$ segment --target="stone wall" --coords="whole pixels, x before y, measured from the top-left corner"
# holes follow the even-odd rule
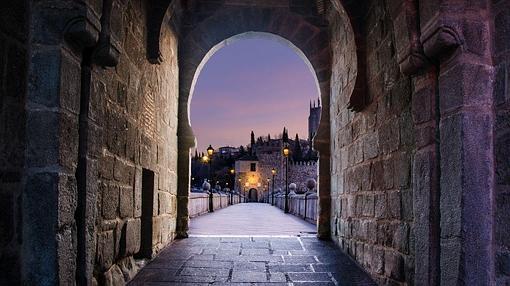
[[[28,27],[27,17],[28,1],[1,1],[0,6],[0,270],[0,285],[15,285],[20,284],[22,228],[20,215],[21,211],[22,174],[24,165],[25,129],[24,122],[26,117],[24,107],[26,95]]]
[[[510,36],[510,3],[507,1],[493,1],[494,21],[495,32],[494,39],[495,56],[494,61],[496,64],[496,83],[494,93],[494,101],[496,114],[495,133],[495,141],[496,175],[495,179],[496,183],[496,226],[496,278],[499,285],[506,285],[510,284],[510,238],[509,234],[510,230]]]
[[[311,161],[307,162],[289,162],[289,176],[288,180],[289,184],[294,183],[297,185],[297,190],[302,192],[306,192],[308,190],[306,184],[309,179],[313,179],[317,182],[318,172],[318,167],[316,162]],[[283,190],[284,184],[281,185],[282,188]]]
[[[205,214],[209,213],[209,194],[205,193],[190,193],[189,198],[188,210],[190,218],[196,217]],[[228,194],[224,194],[214,193],[213,196],[213,206],[214,210],[218,210],[235,204],[241,203],[244,199],[244,198],[237,194],[232,195]]]
[[[313,224],[317,224],[317,213],[318,197],[316,193],[309,193],[305,194],[293,194],[289,195],[288,199],[289,207],[289,213],[299,217]],[[274,197],[274,202],[268,202],[273,204],[279,208],[283,210],[285,209],[285,197],[284,193],[280,193]]]
[[[92,113],[96,118],[102,132],[99,142],[99,176],[98,180],[99,190],[97,203],[98,215],[96,227],[97,233],[96,273],[106,273],[97,277],[101,283],[109,283],[119,273],[124,273],[124,277],[130,278],[133,273],[124,270],[134,266],[133,256],[140,250],[142,204],[142,175],[144,169],[154,172],[153,192],[152,243],[153,255],[174,239],[176,226],[177,156],[177,107],[178,93],[177,38],[169,25],[164,23],[161,32],[161,51],[165,61],[158,65],[152,65],[146,60],[145,39],[146,30],[145,19],[146,12],[142,1],[131,1],[127,4],[117,7],[116,12],[124,28],[119,36],[121,47],[121,53],[118,65],[114,68],[94,67],[91,82]]]
[[[349,38],[348,26],[342,23],[342,18],[335,14],[331,16],[333,59],[331,91],[331,148],[332,192],[331,233],[335,242],[369,272],[381,284],[402,285],[413,281],[414,258],[412,240],[413,217],[411,179],[411,168],[414,146],[414,133],[411,115],[411,80],[400,73],[395,51],[391,19],[383,1],[367,1],[366,13],[363,17],[364,25],[361,31],[366,47],[366,59],[355,58],[353,38]],[[360,71],[356,69],[357,63],[364,60],[369,64],[361,67],[366,70],[366,105],[359,113],[348,110],[350,95],[354,91],[356,71],[360,75]]]

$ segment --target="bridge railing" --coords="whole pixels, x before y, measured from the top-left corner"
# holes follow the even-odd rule
[[[318,197],[316,193],[311,193],[307,194],[289,194],[288,202],[289,204],[289,213],[302,218],[307,221],[316,224],[317,220],[317,211]],[[283,210],[284,210],[285,194],[279,194],[274,196],[274,202],[275,206]]]
[[[192,192],[189,196],[188,208],[189,216],[192,218],[209,212],[210,200],[210,195],[207,193],[196,193]],[[216,210],[224,208],[232,204],[236,204],[240,203],[244,201],[244,197],[236,194],[233,195],[221,193],[214,193],[212,196],[213,210]]]

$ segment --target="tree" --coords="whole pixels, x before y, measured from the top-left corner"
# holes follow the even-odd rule
[[[239,156],[241,157],[245,155],[246,154],[246,150],[245,150],[244,146],[241,145],[239,148]]]
[[[253,148],[253,145],[255,145],[255,136],[253,131],[251,131],[251,138],[250,143]]]
[[[302,161],[303,159],[303,155],[301,146],[299,138],[297,133],[296,132],[294,148],[293,153],[293,160],[296,161]]]
[[[250,141],[249,154],[252,155],[253,155],[253,151],[255,144],[255,136],[253,131],[251,131],[251,137]]]
[[[284,143],[288,143],[288,134],[286,128],[284,127],[283,131],[282,140]]]

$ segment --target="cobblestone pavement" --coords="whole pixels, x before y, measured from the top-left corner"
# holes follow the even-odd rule
[[[200,234],[213,235],[295,235],[312,234],[316,233],[316,226],[290,214],[286,214],[281,210],[268,204],[262,203],[242,203],[218,210],[213,213],[204,215],[191,219],[189,234],[194,235]]]
[[[356,266],[352,260],[343,254],[330,242],[318,240],[314,237],[283,237],[257,236],[253,237],[192,237],[177,241],[167,248],[154,260],[144,268],[140,272],[129,285],[275,285],[375,285],[365,273]]]
[[[268,285],[272,286],[283,285],[376,285],[352,260],[342,253],[332,242],[318,240],[314,235],[223,235],[218,233],[218,224],[217,219],[209,228],[211,233],[214,229],[215,234],[203,235],[193,235],[189,238],[176,241],[164,250],[151,262],[131,281],[130,286],[147,285],[187,285]],[[230,207],[224,210],[222,215],[220,211],[205,216],[211,218],[241,212],[259,207],[259,210],[267,210],[266,206],[258,206],[254,204],[242,204],[238,208]],[[283,231],[289,230],[282,222],[290,222],[294,219],[280,212],[277,219],[267,219],[275,224],[265,223],[266,227],[272,227],[271,231],[278,228]],[[236,217],[230,217],[229,221],[242,229],[244,225],[237,225],[241,220]],[[261,228],[262,233],[269,230]]]

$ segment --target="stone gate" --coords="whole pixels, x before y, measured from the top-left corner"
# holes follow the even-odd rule
[[[0,265],[0,284],[88,285],[132,278],[135,259],[150,258],[176,238],[187,236],[190,150],[195,142],[189,119],[189,103],[196,79],[204,63],[218,49],[237,37],[258,33],[272,34],[292,47],[309,65],[318,81],[323,109],[314,146],[319,152],[319,203],[318,236],[331,239],[357,262],[381,285],[505,285],[510,283],[510,167],[510,93],[509,84],[510,36],[510,2],[503,0],[464,1],[444,0],[264,0],[132,0],[22,0],[1,2],[0,7]]]

